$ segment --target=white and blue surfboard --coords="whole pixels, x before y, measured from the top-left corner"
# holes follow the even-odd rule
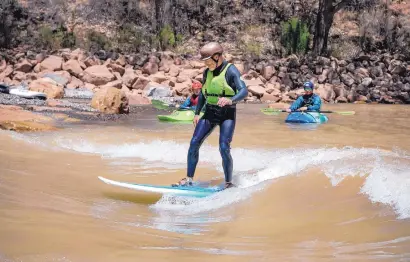
[[[188,186],[175,187],[171,186],[163,186],[144,184],[140,184],[125,182],[121,182],[112,180],[99,176],[98,178],[102,181],[107,184],[134,190],[147,192],[152,193],[165,194],[169,194],[181,196],[196,197],[206,197],[223,190],[223,187],[210,187]]]
[[[14,88],[13,89],[9,89],[9,94],[16,95],[20,97],[26,98],[29,99],[38,99],[45,100],[47,99],[47,95],[45,93],[33,91],[28,90],[24,89]]]

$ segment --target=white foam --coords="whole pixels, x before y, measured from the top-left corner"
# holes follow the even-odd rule
[[[266,181],[290,175],[296,175],[308,168],[320,168],[335,186],[348,176],[367,176],[361,192],[367,195],[371,201],[391,205],[395,210],[399,218],[410,218],[410,157],[397,148],[394,152],[370,148],[354,148],[350,147],[336,148],[323,148],[259,149],[248,149],[235,147],[231,150],[234,161],[234,181],[240,188],[218,193],[208,198],[202,199],[182,199],[165,196],[152,207],[156,210],[163,210],[181,212],[192,212],[197,213],[219,209],[230,204],[249,198],[255,191],[260,190],[266,185]],[[186,168],[187,152],[190,144],[167,140],[140,141],[131,143],[115,144],[103,144],[82,139],[71,139],[59,136],[54,138],[53,144],[62,149],[78,152],[99,155],[115,164],[125,159],[136,160],[137,165],[165,168]],[[220,177],[223,176],[219,148],[205,143],[200,150],[200,161],[198,165],[214,168],[220,172]],[[43,137],[32,138],[31,142],[38,144]],[[23,136],[19,135],[14,137],[21,140]],[[392,161],[399,161],[399,164],[392,164]],[[133,164],[131,160],[127,168]],[[191,206],[187,210],[186,205]]]
[[[380,164],[380,163],[376,165],[367,177],[363,187],[361,188],[361,192],[369,196],[371,201],[386,204],[391,206],[394,208],[400,219],[410,218],[410,169],[408,165],[396,165]]]
[[[237,256],[242,255],[240,256],[249,255],[254,256],[257,254],[261,253],[261,251],[249,251],[235,250],[216,248],[200,248],[180,247],[163,247],[148,246],[144,247],[140,247],[141,249],[158,250],[189,250],[202,252],[215,255],[235,255]]]
[[[174,141],[153,140],[148,142],[128,143],[120,145],[100,145],[91,143],[85,140],[78,140],[74,141],[70,139],[57,138],[56,143],[63,148],[83,153],[99,154],[104,158],[139,158],[152,163],[157,163],[162,166],[165,164],[177,166],[182,168],[186,166],[187,155],[189,144],[185,143],[178,143]],[[269,161],[273,156],[271,152],[260,150],[258,151],[238,148],[232,150],[235,163],[235,169],[238,171],[248,171],[256,169],[260,169],[265,166],[264,161]],[[222,172],[220,152],[218,148],[204,144],[200,150],[200,162],[210,164]]]
[[[10,136],[14,139],[18,141],[33,145],[37,146],[38,147],[46,147],[48,146],[43,140],[45,139],[39,134],[34,134],[28,135],[30,134],[19,133],[12,131],[0,131]]]
[[[242,188],[244,187],[233,188],[216,193],[208,197],[204,198],[193,198],[164,195],[157,203],[152,206],[153,209],[159,212],[162,211],[170,211],[176,214],[181,214],[181,213],[185,215],[190,214],[190,215],[195,214],[217,210],[240,201],[242,201],[250,197],[253,193],[262,189],[264,185],[260,183],[260,185],[252,187]]]

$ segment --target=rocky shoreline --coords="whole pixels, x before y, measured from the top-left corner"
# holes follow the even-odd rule
[[[91,99],[71,99],[67,98],[61,99],[52,99],[47,101],[41,100],[20,98],[12,95],[0,93],[0,129],[20,132],[31,131],[44,131],[57,130],[64,127],[68,124],[105,124],[114,123],[120,121],[132,121],[141,118],[146,112],[146,110],[156,110],[148,105],[133,105],[129,106],[129,114],[108,114],[102,113],[90,107]],[[163,113],[165,110],[158,110]]]
[[[27,109],[34,112],[47,111],[74,115],[78,119],[111,120],[120,119],[122,114],[140,112],[139,105],[149,105],[153,98],[172,103],[181,103],[189,93],[193,81],[201,81],[205,68],[202,62],[194,58],[186,59],[171,52],[158,52],[147,55],[125,55],[113,53],[108,54],[103,51],[92,54],[80,49],[73,50],[63,49],[50,54],[16,50],[8,50],[3,56],[0,62],[0,82],[12,88],[22,88],[47,94],[47,100],[27,99],[13,95],[0,93],[0,105],[17,106],[21,109]],[[240,55],[232,55],[228,52],[224,55],[228,61],[236,65],[240,71],[249,90],[249,94],[244,103],[291,103],[304,91],[300,88],[304,81],[310,80],[315,83],[315,92],[319,94],[325,103],[410,103],[410,61],[406,61],[399,55],[380,54],[376,55],[361,55],[351,61],[339,60],[335,58],[318,57],[314,59],[292,55],[286,58],[252,63],[244,61]]]
[[[149,104],[152,97],[182,99],[190,94],[190,87],[193,81],[201,81],[204,68],[203,63],[193,58],[188,60],[171,52],[158,52],[147,55],[124,55],[113,53],[108,54],[103,51],[92,54],[80,49],[73,50],[63,49],[48,55],[41,53],[37,54],[29,51],[17,53],[10,52],[0,63],[0,82],[10,85],[26,85],[29,90],[47,93],[48,97],[54,99],[64,98],[65,90],[85,89],[93,92],[95,97],[117,96],[117,105],[113,108],[121,108],[131,104]],[[237,66],[241,72],[250,92],[246,102],[291,102],[301,93],[301,85],[304,81],[311,80],[316,84],[316,91],[326,103],[352,103],[357,101],[383,103],[410,103],[410,61],[406,61],[399,55],[380,54],[376,55],[361,55],[351,61],[341,60],[335,58],[318,57],[314,59],[292,55],[286,58],[252,63],[244,61],[240,55],[233,56],[226,52],[226,59]],[[58,85],[47,83],[42,78],[51,74],[60,76]],[[106,113],[120,111],[108,107],[95,105],[94,108]],[[105,91],[111,87],[118,91]]]

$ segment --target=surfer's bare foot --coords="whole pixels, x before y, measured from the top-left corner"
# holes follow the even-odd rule
[[[177,183],[172,184],[173,187],[184,186],[192,186],[192,178],[184,178],[182,179]]]
[[[233,182],[226,182],[225,185],[225,189],[231,188],[232,187],[237,187],[233,184],[231,183]]]

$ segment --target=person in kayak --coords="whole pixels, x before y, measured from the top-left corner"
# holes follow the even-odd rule
[[[205,139],[209,136],[216,126],[220,126],[219,146],[225,178],[225,188],[229,188],[233,186],[232,181],[233,162],[230,150],[230,144],[232,140],[234,132],[236,120],[236,104],[245,99],[248,95],[248,91],[239,71],[234,65],[227,62],[222,55],[224,50],[221,45],[215,42],[210,42],[200,49],[201,60],[203,60],[207,68],[204,72],[203,77],[203,87],[199,97],[193,122],[195,129],[191,140],[187,158],[187,177],[182,179],[172,186],[187,186],[191,185],[199,158],[199,150]],[[199,115],[205,104],[205,112],[201,119]]]
[[[321,107],[321,99],[319,95],[313,93],[314,85],[311,81],[309,81],[304,83],[303,87],[304,87],[305,94],[299,97],[298,98],[298,99],[294,101],[287,111],[288,112],[293,112],[298,110],[301,111],[319,111]]]
[[[193,94],[187,98],[183,104],[177,107],[181,109],[190,109],[195,110],[198,103],[199,96],[201,92],[202,85],[200,82],[196,81],[192,83],[192,90]]]

